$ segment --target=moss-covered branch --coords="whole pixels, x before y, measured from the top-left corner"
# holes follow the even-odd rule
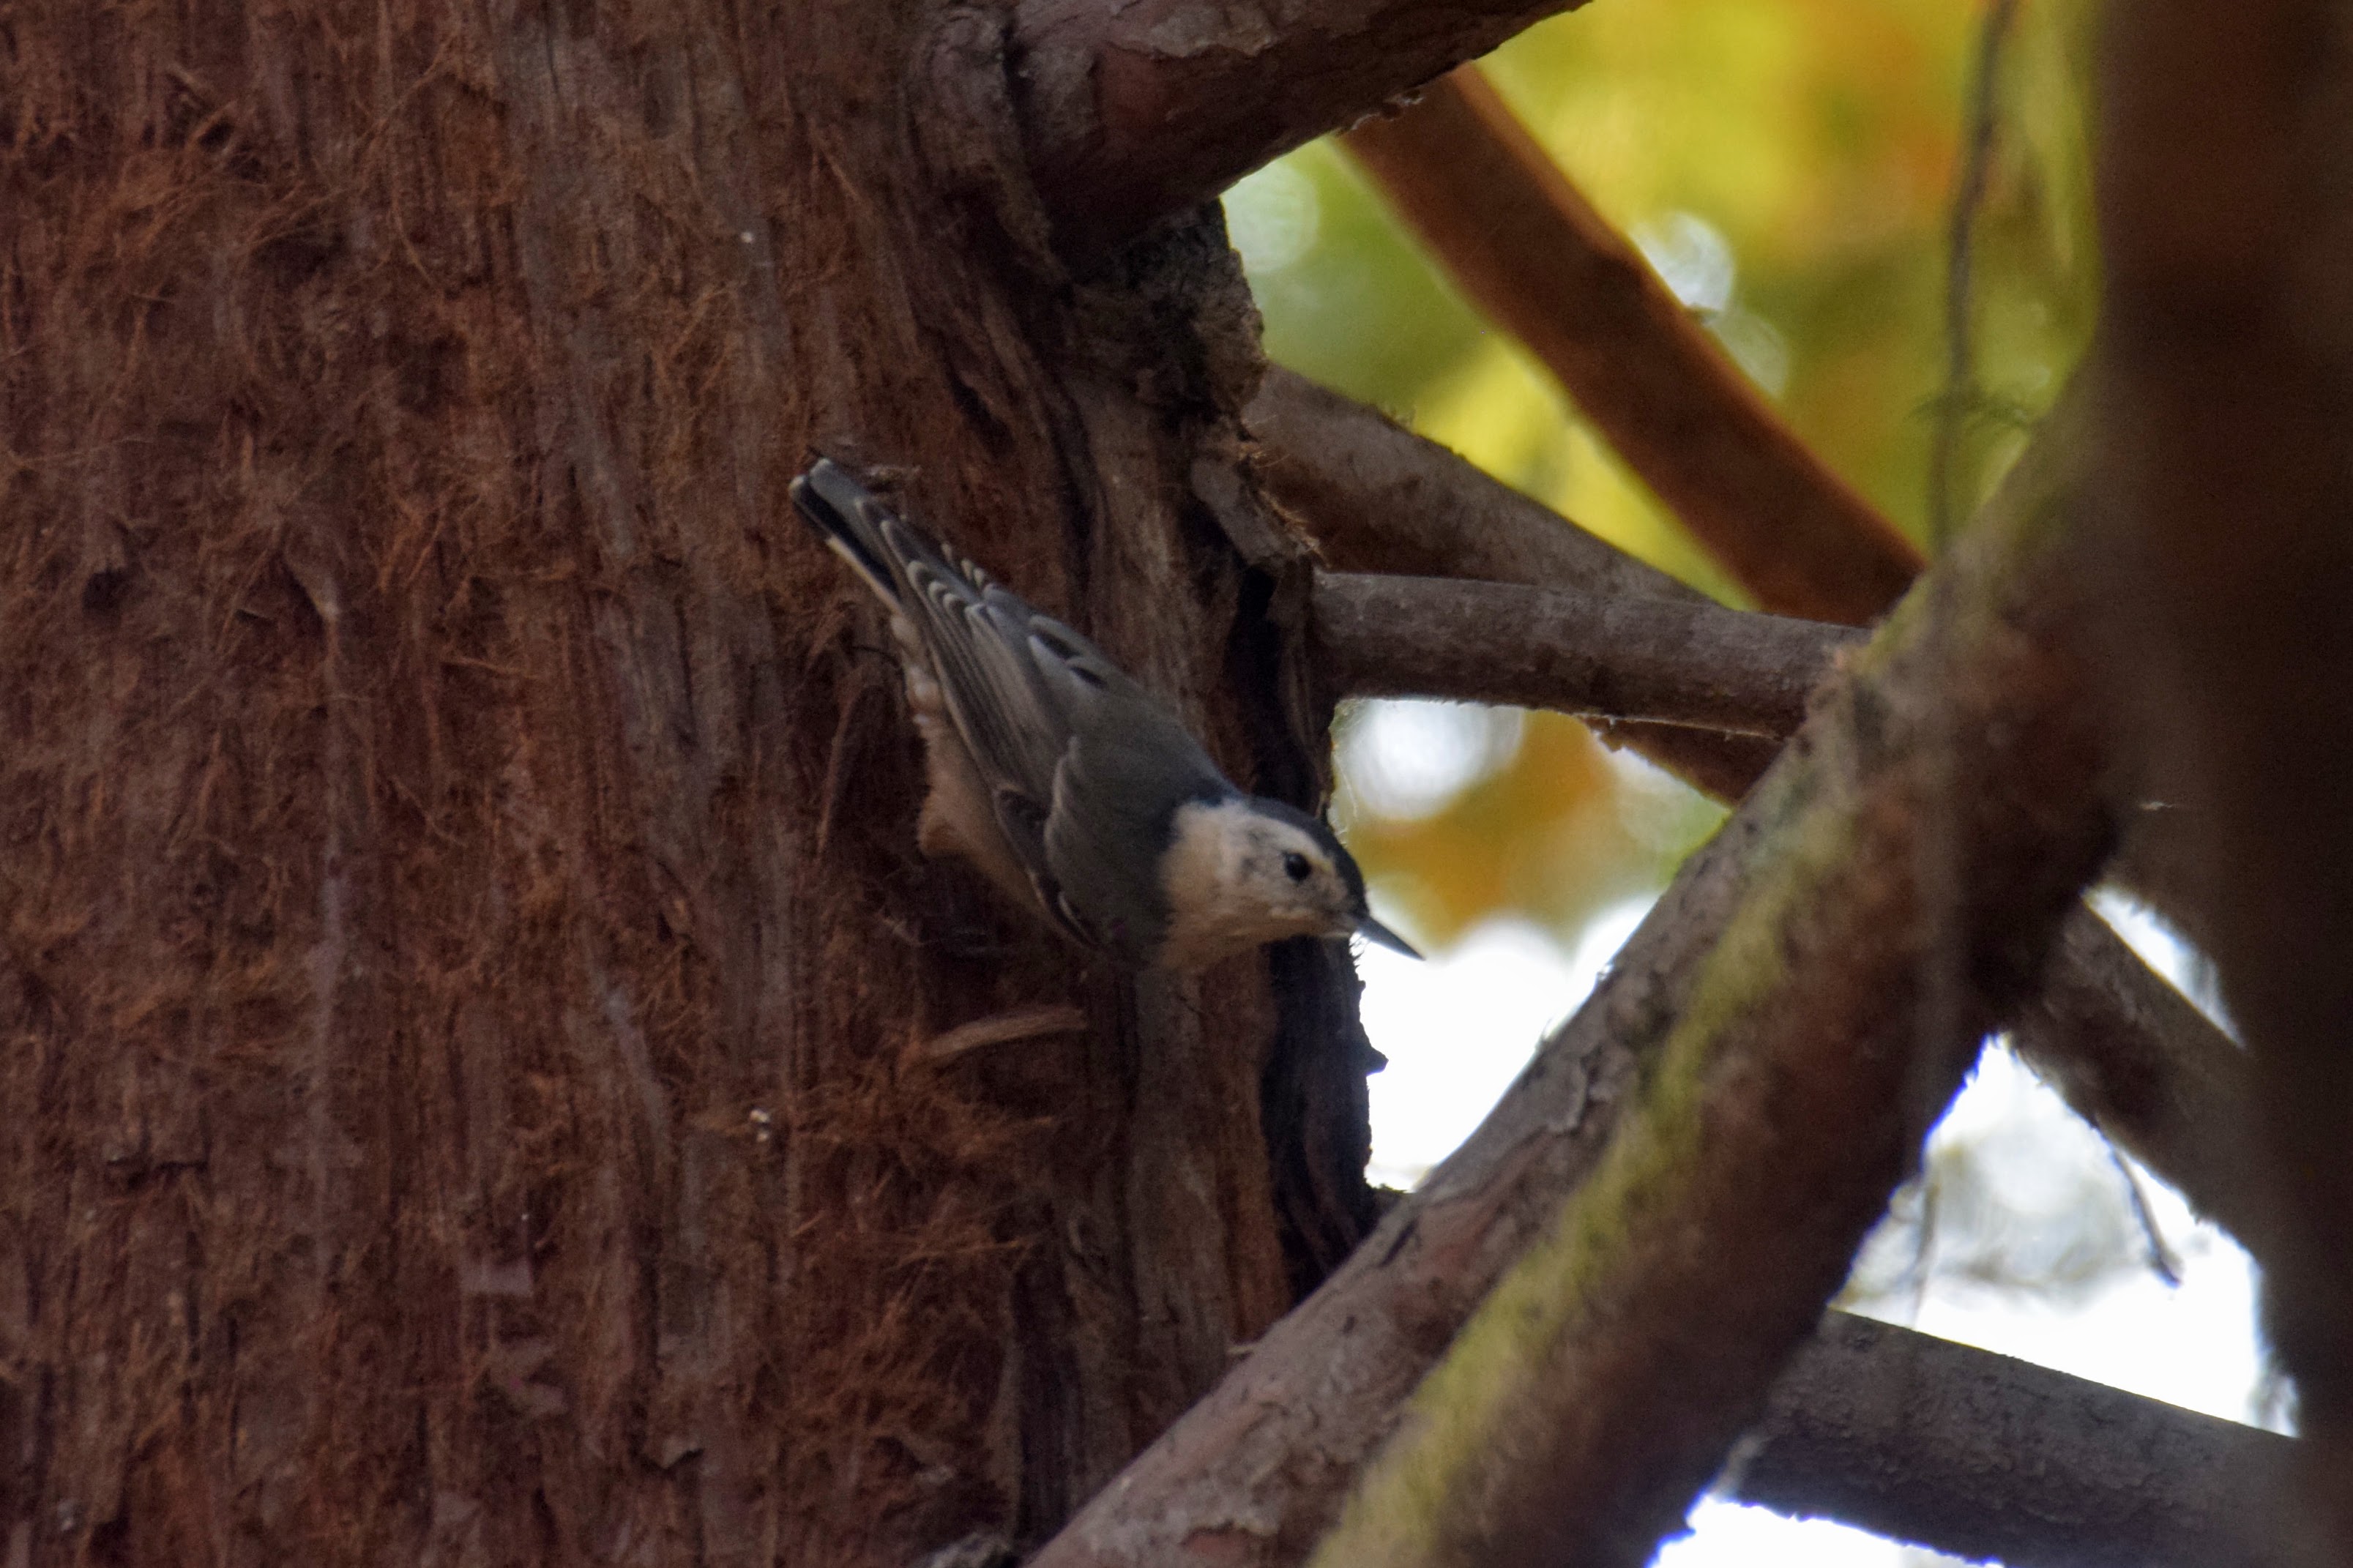
[[[1990,1028],[2030,994],[2042,954],[2108,847],[2098,740],[2070,638],[2063,430],[2048,431],[1969,539],[1817,699],[1816,714],[1716,839],[1693,859],[1637,934],[1572,1037],[1621,989],[1648,994],[1634,1037],[1642,1081],[1599,1167],[1560,1206],[1428,1377],[1315,1561],[1331,1564],[1640,1564],[1721,1463],[1790,1352],[1810,1330]]]
[[[1883,628],[1759,790],[1678,879],[1589,1002],[1549,1040],[1481,1129],[1306,1302],[1261,1340],[1252,1355],[1083,1511],[1038,1560],[1041,1568],[1204,1560],[1266,1565],[1296,1562],[1316,1538],[1415,1382],[1516,1258],[1542,1241],[1546,1263],[1589,1286],[1551,1342],[1567,1345],[1599,1323],[1620,1327],[1612,1385],[1655,1402],[1617,1431],[1547,1405],[1535,1432],[1495,1436],[1484,1457],[1581,1479],[1585,1497],[1563,1511],[1625,1544],[1673,1520],[1817,1312],[1968,1060],[1976,1028],[2030,984],[2034,959],[2105,846],[2105,822],[2092,804],[2097,750],[2077,710],[2073,660],[2052,640],[2066,618],[2056,561],[2063,477],[2031,457],[2000,498],[2000,520],[1957,558],[1947,635],[1932,636],[1924,595]],[[1917,970],[1938,922],[1968,935],[1963,1003],[1924,1052],[1904,1048],[1920,1003]],[[1947,771],[1969,787],[1936,795],[1965,854],[1954,921],[1920,904],[1916,856],[1933,781]],[[1559,1214],[1639,1101],[1646,1126],[1611,1159],[1599,1205],[1564,1224]],[[1938,711],[1958,752],[1929,767],[1921,733]],[[1738,1162],[1678,1160],[1721,1142]],[[1512,1373],[1553,1386],[1542,1359]],[[1652,1478],[1642,1497],[1620,1485],[1630,1472]],[[1587,1468],[1599,1447],[1611,1474]]]

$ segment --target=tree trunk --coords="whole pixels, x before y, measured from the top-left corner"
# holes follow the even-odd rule
[[[34,0],[0,40],[0,1562],[902,1562],[973,1531],[1038,1539],[1172,1418],[1367,1228],[1361,1040],[1344,960],[1303,943],[1183,984],[1091,969],[913,844],[920,763],[880,618],[789,513],[784,487],[812,449],[892,473],[909,508],[1176,700],[1238,778],[1305,802],[1323,787],[1321,728],[1295,657],[1303,584],[1231,467],[1258,365],[1254,315],[1212,208],[1172,224],[1083,279],[1061,272],[1022,167],[996,20],[933,1],[802,0],[772,8],[188,4],[165,12]],[[1068,1001],[1091,1026],[934,1060],[922,1044],[967,1021]]]

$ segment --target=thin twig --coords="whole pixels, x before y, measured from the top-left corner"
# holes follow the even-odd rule
[[[1975,412],[1978,399],[1975,373],[1973,265],[1975,224],[1988,182],[1998,131],[1998,73],[2001,47],[2015,13],[2016,0],[1992,0],[1979,29],[1965,157],[1948,217],[1947,288],[1945,292],[1946,387],[1936,405],[1929,460],[1929,508],[1932,551],[1940,552],[1949,542],[1955,526],[1954,479],[1964,426]]]
[[[1973,229],[1994,147],[1999,55],[2015,0],[1993,0],[1980,31],[1968,149],[1950,216],[1946,314],[1948,383],[1939,405],[1930,458],[1932,549],[1941,554],[1953,532],[1952,472],[1963,424],[1975,397],[1971,274]],[[1926,921],[1919,1027],[1924,1039],[1943,1038],[1968,1005],[1962,876],[1960,736],[1951,731],[1952,711],[1941,708],[1930,715],[1924,739],[1925,762],[1930,780],[1914,847]],[[1941,574],[1925,587],[1926,613],[1931,638],[1942,638],[1953,629],[1952,578]]]
[[[2173,986],[2149,973],[2104,921],[2088,911],[2068,924],[2052,957],[2042,992],[2010,1033],[2018,1056],[2108,1140],[2180,1193],[2195,1211],[2222,1226],[2260,1260],[2278,1247],[2279,1219],[2247,1139],[2253,1110],[2253,1072],[2245,1053]]]
[[[2181,1283],[2179,1263],[2164,1238],[2139,1177],[2119,1149],[2112,1142],[2105,1144],[2109,1159],[2125,1190],[2128,1204],[2144,1239],[2145,1254],[2150,1269],[2168,1288],[2178,1288]]]

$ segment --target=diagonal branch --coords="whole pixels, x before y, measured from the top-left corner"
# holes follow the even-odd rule
[[[1800,442],[1630,243],[1604,222],[1472,66],[1438,81],[1395,118],[1366,121],[1341,139],[1464,293],[1541,360],[1632,468],[1767,611],[1860,625],[1884,612],[1920,568],[1920,552]]]
[[[2052,956],[2042,991],[2014,1024],[2010,1037],[2019,1056],[2091,1125],[2183,1195],[2196,1212],[2226,1228],[2259,1261],[2278,1256],[2280,1219],[2246,1136],[2253,1122],[2253,1079],[2248,1056],[2173,986],[2149,970],[2104,921],[2086,910],[2069,921]]]
[[[1277,4],[1225,6],[1204,0],[1022,0],[1012,20],[1016,87],[1035,181],[1066,255],[1101,255],[1167,214],[1214,197],[1232,181],[1284,152],[1356,120],[1580,0],[1289,0]]]
[[[1482,579],[1594,594],[1707,604],[1706,596],[1577,527],[1437,444],[1404,429],[1375,411],[1278,366],[1271,366],[1244,416],[1261,444],[1259,476],[1270,497],[1312,536],[1327,563],[1346,571]],[[1715,799],[1736,800],[1764,773],[1778,745],[1750,736],[1715,734],[1676,726],[1629,723],[1596,726],[1609,743],[1625,745]]]

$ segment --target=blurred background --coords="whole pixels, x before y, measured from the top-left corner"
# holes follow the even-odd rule
[[[1967,0],[1599,0],[1522,35],[1483,63],[1495,86],[1597,207],[1629,237],[1810,446],[1914,537],[1927,542],[1929,443],[1944,384],[1947,236],[1985,7]],[[1548,1025],[1574,1009],[1681,859],[1722,821],[1722,810],[1559,715],[1421,702],[1366,702],[1340,715],[1336,820],[1366,869],[1380,913],[1433,955],[1420,966],[1375,949],[1365,955],[1366,1028],[1392,1065],[1372,1080],[1376,1180],[1409,1186],[1477,1123]],[[1998,1047],[1935,1138],[1926,1176],[1900,1195],[1849,1284],[1847,1306],[2203,1411],[2285,1429],[2292,1416],[2259,1349],[2253,1270],[2240,1249],[2105,1144]],[[1324,141],[1253,174],[1227,195],[1228,227],[1258,295],[1271,358],[1383,409],[1614,542],[1736,605],[1744,600],[1596,437],[1545,373],[1462,303],[1335,145]],[[1963,410],[1954,504],[1963,517],[2021,447],[2087,342],[2098,299],[2086,115],[2094,19],[2089,0],[2021,0],[2001,53],[1994,145],[1975,238],[1976,395]],[[1661,1563],[1882,1564],[1943,1561],[1840,1528],[1710,1501]],[[2142,910],[2104,898],[2111,921],[2203,1006],[2212,1002],[2197,960]]]

